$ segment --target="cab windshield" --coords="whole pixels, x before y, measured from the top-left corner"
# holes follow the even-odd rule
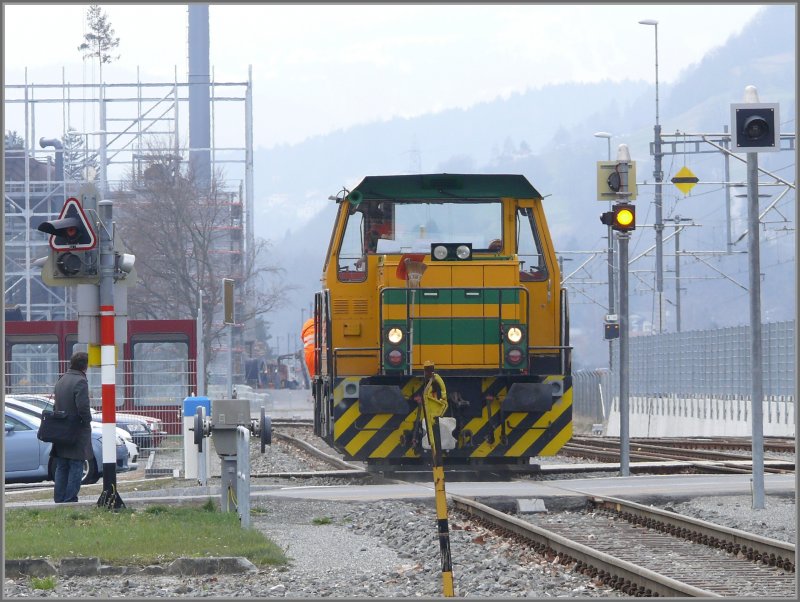
[[[431,243],[471,243],[473,251],[498,252],[502,238],[502,205],[500,201],[465,201],[460,198],[458,202],[426,201],[401,202],[397,201],[366,201],[353,208],[348,218],[339,254],[339,268],[340,280],[362,280],[366,267],[365,256],[377,254],[430,253]]]
[[[461,202],[457,203],[435,202],[379,202],[366,207],[365,230],[365,250],[368,254],[375,253],[384,254],[388,253],[429,252],[431,243],[471,243],[474,250],[489,250],[491,242],[502,237],[502,207],[500,202]]]

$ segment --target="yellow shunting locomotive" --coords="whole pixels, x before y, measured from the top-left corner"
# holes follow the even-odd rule
[[[378,469],[428,463],[429,453],[418,400],[423,392],[423,363],[431,361],[446,384],[448,409],[440,421],[445,465],[493,469],[529,463],[531,457],[555,455],[572,435],[572,390],[567,301],[539,193],[522,175],[431,174],[367,177],[352,191],[345,190],[336,198],[339,206],[322,274],[320,291],[315,295],[313,384],[315,433],[349,459],[363,461]]]

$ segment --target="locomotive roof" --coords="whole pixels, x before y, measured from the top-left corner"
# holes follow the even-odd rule
[[[442,174],[395,175],[389,176],[366,176],[359,185],[355,187],[351,193],[358,191],[365,200],[441,199],[465,198],[474,199],[507,197],[532,199],[542,199],[541,195],[523,175],[492,174]]]

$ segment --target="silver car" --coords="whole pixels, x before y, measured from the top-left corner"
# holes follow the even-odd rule
[[[33,413],[15,408],[7,403],[5,405],[4,440],[5,482],[36,482],[53,480],[54,463],[50,455],[52,444],[40,441],[37,436],[41,419]],[[84,462],[83,485],[97,482],[102,475],[103,468],[102,445],[102,427],[93,424],[91,437],[92,441],[93,458]],[[122,439],[116,436],[116,472],[124,472],[129,470],[127,447]]]

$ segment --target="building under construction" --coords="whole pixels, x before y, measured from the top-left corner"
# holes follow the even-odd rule
[[[10,144],[7,136],[4,157],[4,262],[6,319],[28,321],[77,319],[76,286],[49,287],[42,282],[40,260],[48,255],[48,236],[36,229],[41,222],[56,218],[68,197],[78,197],[81,188],[91,181],[104,199],[119,200],[136,195],[135,183],[151,163],[153,143],[174,145],[176,161],[188,164],[201,184],[225,167],[224,203],[228,214],[218,228],[226,233],[213,248],[216,272],[236,281],[236,316],[252,315],[244,306],[252,296],[245,286],[246,264],[254,249],[253,213],[252,73],[248,71],[246,82],[215,82],[209,64],[208,4],[189,6],[188,78],[179,78],[177,67],[173,82],[153,82],[140,79],[129,83],[76,84],[64,81],[44,84],[26,82],[7,82],[4,87],[6,129],[20,133]],[[252,324],[236,324],[233,328],[232,354],[235,377],[242,375],[243,353],[255,330]],[[229,340],[224,336],[215,350],[224,361]],[[71,124],[83,121],[83,131],[76,131]],[[222,323],[222,311],[213,321]],[[86,114],[93,116],[87,126]]]

